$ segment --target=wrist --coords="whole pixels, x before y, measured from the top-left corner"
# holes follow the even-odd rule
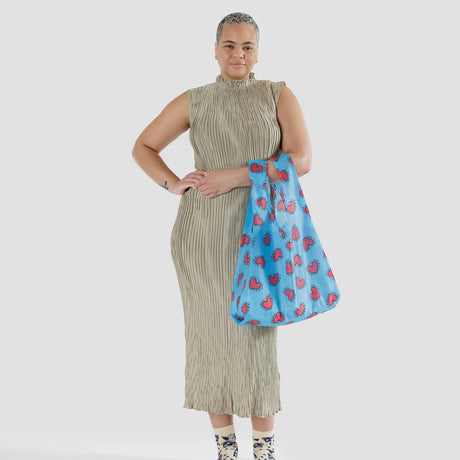
[[[268,168],[269,184],[278,183],[281,181],[276,168],[273,162],[273,160],[269,159],[268,162]]]
[[[233,187],[239,187],[250,186],[249,166],[239,168],[235,168],[232,170],[233,176],[232,183]],[[276,168],[273,163],[271,159],[268,162],[268,175],[270,184],[275,183],[279,183],[280,179]]]
[[[249,171],[249,166],[245,166],[245,167],[238,168],[234,168],[232,172],[233,172],[233,177],[232,184],[233,182],[233,187],[241,187],[250,186]]]

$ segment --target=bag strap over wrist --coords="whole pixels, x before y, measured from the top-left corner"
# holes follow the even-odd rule
[[[288,224],[288,217],[286,211],[286,199],[295,200],[296,196],[295,190],[300,187],[294,165],[289,154],[282,154],[271,159],[281,181],[277,183],[270,184],[268,172],[268,160],[251,160],[248,162],[249,166],[249,175],[251,183],[251,192],[252,208],[255,221],[264,220],[273,212],[273,220],[276,218],[281,226]],[[273,191],[274,198],[274,208],[272,205],[270,196]]]
[[[268,161],[264,160],[251,160],[248,162],[249,168],[249,174],[251,185],[251,194],[250,198],[252,206],[252,211],[255,222],[265,221],[268,216],[271,212],[270,192],[270,188],[268,172]]]

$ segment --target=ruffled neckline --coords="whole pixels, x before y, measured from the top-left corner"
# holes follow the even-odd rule
[[[246,88],[253,84],[256,81],[254,72],[250,72],[249,78],[241,80],[237,80],[227,79],[223,78],[219,73],[216,78],[216,83],[219,87],[226,88],[230,88],[239,89]]]

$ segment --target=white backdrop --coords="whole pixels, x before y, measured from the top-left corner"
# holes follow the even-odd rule
[[[233,2],[79,1],[1,1],[0,36],[2,42],[0,172],[1,227],[0,252],[0,458],[13,459],[12,451],[27,449],[34,460],[49,451],[77,455],[91,451],[95,458],[214,458],[216,450],[208,413],[183,408],[185,346],[182,304],[168,242],[180,200],[147,177],[131,156],[135,139],[172,99],[189,88],[213,82],[220,70],[214,56],[215,32],[221,17],[240,10],[253,16],[260,28],[259,61],[254,68],[256,79],[285,80],[302,105],[313,148],[312,170],[300,179],[311,214],[343,296],[336,308],[313,319],[279,329],[278,343],[282,407],[274,422],[279,458],[346,459],[429,458],[458,459],[458,387],[457,283],[459,246],[457,166],[459,149],[458,30],[452,1],[331,1]],[[195,168],[187,131],[162,152],[163,159],[180,178]],[[252,458],[250,419],[234,417],[242,460]],[[167,446],[170,441],[189,452],[185,457]]]

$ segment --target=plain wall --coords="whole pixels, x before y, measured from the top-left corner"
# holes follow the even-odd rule
[[[458,177],[459,76],[454,57],[459,37],[452,2],[362,1],[236,2],[79,1],[1,2],[0,37],[2,41],[0,171],[1,236],[0,241],[0,447],[71,451],[116,452],[128,456],[153,455],[159,442],[203,443],[213,456],[215,449],[208,413],[183,408],[185,349],[182,303],[168,243],[180,199],[151,180],[130,156],[136,138],[173,98],[189,88],[213,82],[220,71],[213,52],[217,24],[228,12],[243,11],[252,15],[261,29],[259,61],[254,68],[255,78],[286,82],[301,104],[313,146],[313,168],[300,180],[315,226],[327,253],[342,296],[337,308],[304,322],[280,328],[278,346],[283,410],[276,416],[277,447],[287,455],[323,460],[339,458],[458,458],[459,448],[454,442],[458,429],[447,421],[459,408],[456,366],[459,343],[456,328],[458,257]],[[162,158],[180,178],[194,169],[193,151],[186,132],[162,151]],[[235,418],[237,433],[250,456],[250,420]]]

